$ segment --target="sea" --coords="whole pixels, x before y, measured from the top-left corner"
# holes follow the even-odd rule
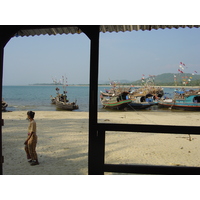
[[[52,104],[51,103],[51,94],[54,98],[56,96],[56,92],[55,87],[59,87],[61,94],[63,89],[62,86],[48,85],[29,85],[27,86],[3,86],[3,98],[7,103],[8,104],[7,111],[26,111],[30,110],[35,111],[57,111],[56,106]],[[79,104],[79,109],[71,112],[88,112],[89,110],[89,86],[68,86],[67,89],[67,95],[70,102],[77,101],[78,106]],[[164,88],[165,95],[170,98],[171,96],[172,98],[175,88]],[[103,108],[100,101],[100,98],[98,98],[98,112],[113,112],[112,110],[108,110]],[[107,88],[108,90],[112,87],[106,86],[99,86],[98,89],[98,94],[100,94],[100,91],[105,91]],[[157,109],[155,108],[153,109],[148,109],[148,111],[156,111]]]

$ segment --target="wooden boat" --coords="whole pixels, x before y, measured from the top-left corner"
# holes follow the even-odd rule
[[[168,107],[170,109],[179,109],[193,111],[200,111],[200,93],[198,92],[190,91],[192,92],[182,91],[176,91],[176,92],[173,99],[167,99],[159,100],[158,102],[158,106],[161,107]]]
[[[2,101],[2,111],[6,111],[6,109],[8,105],[3,99]]]
[[[107,96],[107,97],[100,95],[100,100],[104,108],[119,109],[125,109],[128,105],[128,104],[132,102],[132,100],[128,99],[128,95],[127,95],[128,93],[126,92],[124,92],[122,93],[117,96],[110,96],[112,97]]]
[[[150,94],[148,94],[144,96],[129,95],[129,96],[132,101],[129,105],[130,109],[132,108],[133,110],[136,109],[145,109],[158,104],[158,103],[154,95]]]
[[[130,87],[126,88],[127,87],[113,87],[109,90],[105,89],[105,92],[101,91],[100,92],[101,96],[105,97],[109,97],[118,96],[124,92],[125,92],[129,93],[130,91]]]
[[[79,109],[79,107],[76,103],[76,101],[74,102],[69,102],[69,100],[67,98],[66,92],[65,94],[59,94],[55,99],[55,103],[58,110],[66,110],[71,111],[77,109]]]
[[[71,111],[77,109],[79,109],[79,106],[75,103],[78,101],[73,102],[69,102],[68,98],[67,100],[67,95],[66,95],[67,93],[66,88],[67,84],[66,86],[67,80],[66,82],[66,77],[63,76],[62,79],[63,77],[63,94],[60,94],[59,91],[60,90],[57,86],[56,88],[56,92],[57,96],[55,97],[51,96],[51,103],[56,105],[57,109],[60,110],[66,110]]]
[[[56,99],[56,105],[57,109],[64,110],[73,111],[71,110],[79,109],[79,107],[76,103],[76,102],[61,101],[58,99]]]
[[[159,87],[150,86],[146,85],[148,86],[144,86],[137,89],[133,89],[130,93],[131,96],[134,97],[140,97],[138,96],[142,97],[142,96],[146,98],[146,96],[150,96],[150,95],[154,97],[154,100],[157,99],[161,98],[164,94],[163,88]]]
[[[109,90],[107,90],[104,92],[100,91],[101,103],[102,103],[104,107],[111,107],[115,108],[120,109],[120,107],[124,109],[126,106],[126,109],[144,109],[154,105],[158,105],[157,100],[163,96],[164,92],[162,88],[158,87],[151,86],[146,84],[145,86],[138,88],[134,88],[133,90],[131,85],[131,87],[116,87],[116,85]],[[117,97],[118,99],[122,94],[126,94],[127,98],[128,99],[124,99],[121,101],[117,101]],[[129,102],[128,104],[126,100],[131,100],[130,104]]]
[[[148,108],[152,106],[157,104],[157,102],[154,102],[154,101],[150,95],[150,97],[146,97],[142,96],[143,97],[139,97],[131,98],[132,102],[129,104],[130,110],[131,108],[134,109],[143,109]]]
[[[56,89],[55,88],[57,96],[55,97],[51,96],[53,95],[50,96],[51,100],[52,105],[53,104],[56,104],[56,98],[59,97],[60,99],[61,93],[60,95],[59,90],[60,90],[57,86]]]

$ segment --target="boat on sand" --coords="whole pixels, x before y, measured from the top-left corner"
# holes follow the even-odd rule
[[[128,105],[128,104],[132,102],[133,101],[128,98],[128,94],[127,92],[123,92],[118,95],[110,96],[103,96],[101,93],[100,98],[100,100],[103,106],[103,108],[107,108],[120,110],[125,109]]]
[[[170,109],[177,109],[193,111],[200,111],[200,92],[198,89],[197,91],[191,90],[184,90],[180,91],[175,91],[174,98],[168,99],[169,98],[159,100],[158,102],[158,106],[161,107],[167,107]]]

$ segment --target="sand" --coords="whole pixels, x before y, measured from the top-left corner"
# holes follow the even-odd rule
[[[27,162],[26,155],[24,149],[24,142],[27,136],[28,119],[26,121],[26,111],[16,111],[3,113],[4,124],[2,132],[4,164],[3,165],[3,175],[88,175],[88,112],[47,111],[36,111],[35,119],[37,123],[37,132],[38,138],[37,151],[40,165],[32,166]],[[191,142],[188,135],[162,134],[148,133],[106,132],[105,163],[114,164],[144,164],[167,165],[200,166],[200,137],[195,135],[191,135]],[[98,112],[98,122],[109,123],[163,124],[166,125],[186,125],[199,126],[200,117],[199,112],[146,112],[137,111],[133,112]],[[113,173],[104,173],[107,174],[115,174]]]

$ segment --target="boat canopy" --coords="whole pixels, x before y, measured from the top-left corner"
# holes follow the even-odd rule
[[[186,93],[183,91],[175,91],[175,93],[182,94]]]

